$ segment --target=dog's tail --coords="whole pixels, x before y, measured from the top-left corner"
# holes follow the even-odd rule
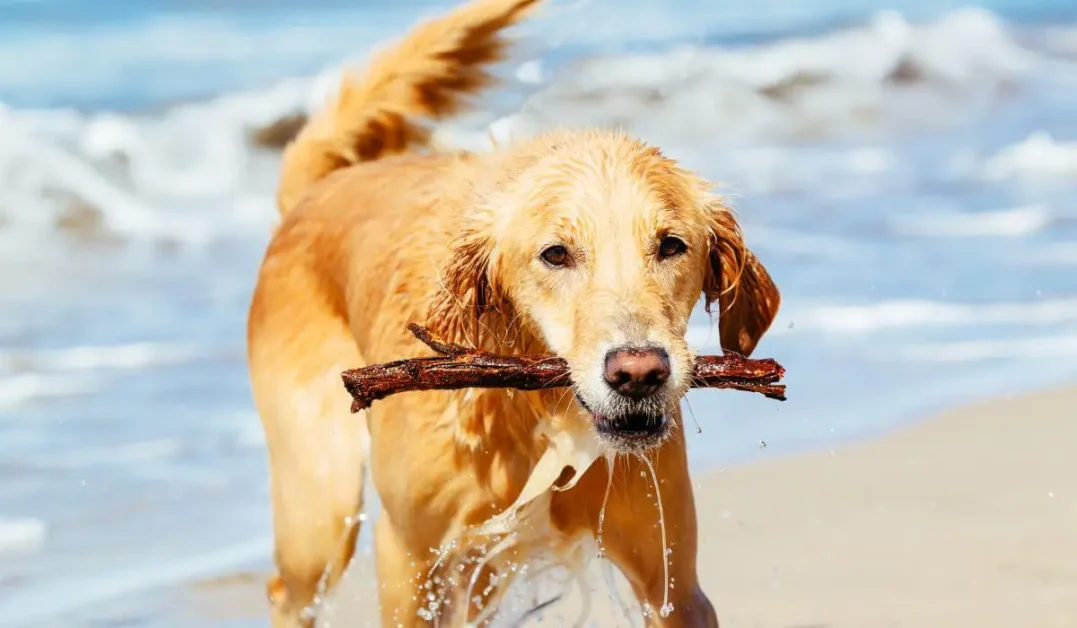
[[[419,25],[402,40],[374,55],[364,74],[356,77],[346,73],[333,102],[312,117],[285,150],[277,199],[279,211],[284,215],[293,208],[312,185],[337,170],[359,162],[374,160],[426,144],[431,131],[422,124],[422,119],[434,120],[453,115],[467,106],[469,97],[492,84],[494,79],[486,67],[505,58],[507,45],[501,31],[520,20],[540,0],[475,0],[442,17]]]

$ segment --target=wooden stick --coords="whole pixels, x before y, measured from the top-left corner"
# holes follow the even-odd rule
[[[571,386],[569,367],[563,359],[552,355],[500,355],[443,342],[433,337],[427,329],[412,322],[407,327],[417,338],[436,352],[440,356],[405,359],[344,371],[342,377],[346,388],[353,398],[351,409],[353,413],[368,408],[373,402],[396,393],[429,390],[454,390],[468,388],[512,388],[522,390],[536,390]],[[750,359],[734,354],[698,356],[694,364],[692,387],[707,388],[727,388],[759,393],[771,399],[785,400],[785,386],[778,383],[784,375],[784,368],[773,359]]]

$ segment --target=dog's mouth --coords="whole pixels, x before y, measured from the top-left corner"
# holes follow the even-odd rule
[[[586,402],[577,395],[577,402],[593,417],[595,428],[599,435],[619,449],[634,451],[650,448],[661,442],[669,429],[669,422],[665,414],[647,411],[612,414],[599,413],[592,410]]]

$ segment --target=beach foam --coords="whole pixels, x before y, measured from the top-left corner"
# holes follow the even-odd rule
[[[145,342],[138,342],[122,345],[100,346],[86,345],[47,350],[0,350],[0,371],[18,372],[35,371],[71,371],[105,369],[131,369],[180,363],[197,358],[205,353],[194,348],[178,344]]]
[[[0,556],[12,554],[23,554],[36,552],[45,543],[47,528],[45,522],[37,519],[0,517]]]
[[[814,307],[801,306],[794,311],[783,312],[771,333],[793,333],[816,332],[836,334],[860,334],[885,329],[930,327],[935,326],[1030,325],[1046,325],[1077,322],[1077,299],[1064,299],[1046,300],[1023,303],[993,303],[967,304],[908,299],[901,299],[861,305],[822,305]]]
[[[1017,179],[1028,182],[1072,181],[1077,175],[1077,141],[1058,141],[1049,133],[1042,131],[1036,131],[1019,142],[1001,149],[988,159],[983,167],[983,176],[990,180]]]
[[[1041,205],[1028,206],[991,211],[965,212],[951,211],[935,211],[901,216],[890,221],[896,234],[924,237],[958,238],[963,237],[1020,237],[1041,231],[1050,225],[1054,216],[1049,209]]]
[[[939,342],[927,344],[914,344],[892,348],[880,353],[880,358],[886,360],[920,362],[955,363],[1002,360],[1055,358],[1077,356],[1077,334],[1067,334],[1014,339],[985,339],[965,341]]]
[[[1019,45],[996,16],[982,9],[963,9],[923,25],[912,24],[895,12],[879,12],[867,25],[809,38],[801,38],[742,48],[677,47],[663,52],[593,56],[565,69],[546,90],[536,95],[514,119],[517,133],[526,134],[556,123],[578,125],[628,124],[664,145],[694,145],[703,137],[721,138],[722,144],[794,139],[817,139],[888,128],[921,128],[954,122],[955,116],[968,116],[977,105],[992,102],[1002,90],[1036,71],[1042,63],[1040,53]]]
[[[0,410],[5,410],[17,407],[27,403],[55,397],[59,397],[88,394],[97,389],[98,381],[93,377],[75,377],[64,375],[49,375],[29,373],[23,373],[0,378]]]

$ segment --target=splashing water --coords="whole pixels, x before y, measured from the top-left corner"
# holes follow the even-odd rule
[[[607,464],[608,474],[607,485],[604,494],[602,505],[600,509],[595,539],[598,550],[597,554],[598,558],[605,558],[605,551],[603,545],[603,530],[607,505],[611,490],[613,477],[613,464],[614,458],[612,453],[607,456]]]
[[[304,619],[315,620],[320,610],[325,606],[329,579],[335,567],[335,562],[331,559],[325,566],[317,584],[316,593],[312,601],[302,612]],[[338,540],[338,545],[343,544],[349,535],[356,532],[356,528],[367,519],[367,515],[360,510],[354,516],[350,515],[344,518],[344,529]],[[349,565],[343,565],[341,570],[346,569]]]
[[[625,619],[625,626],[632,626],[634,623],[630,606],[622,597],[618,591],[615,580],[614,567],[613,563],[605,561],[604,578],[607,586],[609,599],[614,602],[621,612]]]
[[[663,594],[663,603],[658,613],[662,618],[667,617],[673,612],[673,606],[669,601],[669,592],[671,588],[670,573],[670,558],[671,553],[667,543],[666,525],[658,478],[652,463],[648,458],[642,455],[636,456],[646,465],[653,483],[659,515],[659,524],[661,532],[662,556],[663,560],[665,587]],[[641,471],[641,476],[645,476]]]

